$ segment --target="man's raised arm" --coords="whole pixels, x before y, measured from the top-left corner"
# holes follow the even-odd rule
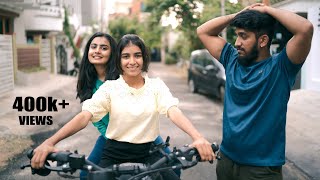
[[[219,35],[223,30],[225,28],[229,25],[235,16],[239,13],[245,10],[250,8],[252,6],[249,6],[240,11],[240,12],[228,15],[218,17],[210,20],[206,22],[197,28],[197,33],[199,38],[208,50],[212,56],[219,60],[220,58],[221,52],[223,48],[226,43],[226,40],[220,37]]]
[[[290,60],[295,64],[299,64],[304,62],[310,50],[311,46],[311,42],[313,34],[313,26],[311,22],[304,18],[292,12],[284,10],[274,8],[267,6],[263,4],[258,4],[251,9],[256,10],[265,13],[269,14],[282,24],[287,30],[293,34],[293,36],[288,42],[286,48],[287,54]]]

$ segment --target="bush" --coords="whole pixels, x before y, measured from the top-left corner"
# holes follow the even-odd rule
[[[176,64],[178,61],[177,53],[173,52],[168,52],[166,55],[165,64]]]

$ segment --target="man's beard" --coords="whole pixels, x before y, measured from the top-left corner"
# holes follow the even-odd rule
[[[242,56],[238,55],[238,63],[244,66],[248,66],[254,61],[257,59],[259,51],[258,53],[258,43],[256,43],[251,50],[251,51],[248,55],[241,57]]]

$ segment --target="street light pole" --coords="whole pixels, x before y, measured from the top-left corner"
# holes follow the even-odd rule
[[[104,16],[103,18],[104,14],[104,1],[102,0],[100,2],[100,32],[103,32],[104,20]]]
[[[225,14],[225,0],[221,0],[220,3],[221,1],[221,16],[224,16]],[[226,28],[224,28],[221,34],[222,38],[227,39],[227,33]]]

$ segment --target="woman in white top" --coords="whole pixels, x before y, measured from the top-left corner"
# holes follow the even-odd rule
[[[34,150],[34,155],[31,162],[33,168],[39,168],[43,166],[46,157],[49,153],[54,151],[54,145],[63,139],[77,132],[86,127],[90,120],[93,122],[100,120],[105,114],[109,113],[110,117],[109,124],[106,133],[106,137],[108,138],[100,164],[101,166],[105,167],[113,164],[125,162],[152,162],[159,158],[156,153],[150,156],[148,152],[152,143],[159,135],[159,114],[166,114],[177,126],[188,134],[193,140],[192,146],[196,147],[200,154],[202,160],[206,161],[214,159],[210,143],[196,130],[192,124],[177,107],[178,103],[178,99],[174,98],[163,81],[158,78],[154,79],[149,77],[144,73],[148,71],[148,66],[150,61],[148,52],[142,39],[136,35],[129,34],[122,37],[117,46],[117,56],[116,65],[121,75],[119,79],[111,81],[106,81],[96,92],[91,99],[86,100],[83,104],[82,112],[77,115],[54,135],[44,142]]]

